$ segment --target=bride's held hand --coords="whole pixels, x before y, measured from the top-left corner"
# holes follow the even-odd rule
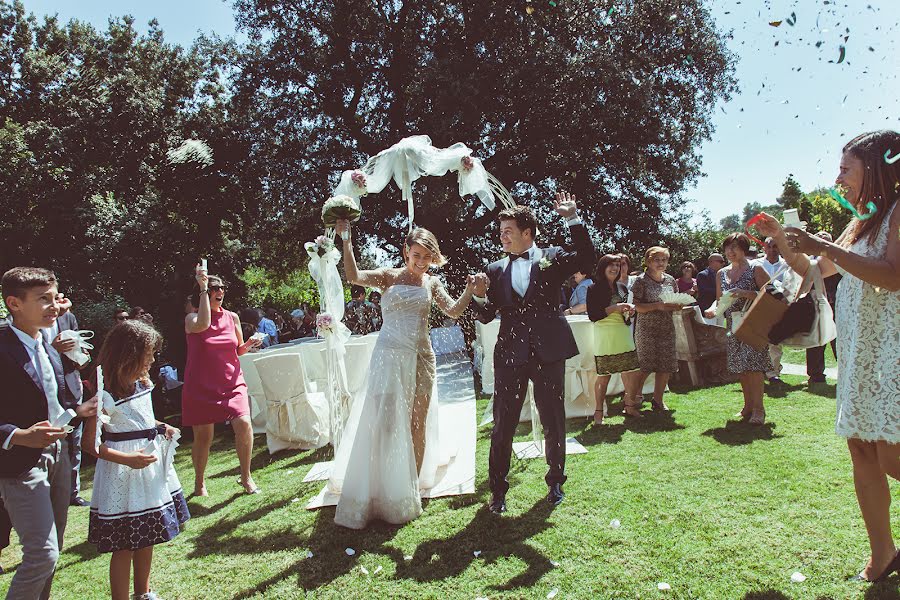
[[[349,220],[343,219],[338,219],[335,225],[335,229],[336,235],[340,236],[345,242],[345,243],[350,241],[350,231],[351,229]]]
[[[484,297],[489,289],[489,279],[485,273],[479,273],[473,276],[469,276],[474,279],[472,291],[474,295],[480,297]]]

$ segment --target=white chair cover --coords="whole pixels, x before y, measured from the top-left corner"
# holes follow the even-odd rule
[[[254,361],[266,397],[267,411],[266,437],[270,454],[286,449],[306,449],[322,447],[330,442],[330,412],[328,402],[323,393],[312,391],[305,376],[300,353],[280,353],[259,358]]]

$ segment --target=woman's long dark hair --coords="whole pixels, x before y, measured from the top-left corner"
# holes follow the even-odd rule
[[[605,272],[606,268],[613,262],[619,262],[622,258],[622,256],[617,254],[606,254],[599,259],[596,267],[594,276],[592,279],[595,284],[602,282],[606,288],[610,288],[609,282],[606,277]],[[619,275],[621,275],[621,266],[620,271]]]
[[[865,169],[858,205],[858,210],[862,211],[865,204],[871,201],[876,207],[876,213],[867,220],[854,219],[851,223],[849,231],[849,239],[841,240],[844,245],[852,244],[867,235],[869,243],[873,243],[890,209],[900,196],[900,162],[888,165],[886,153],[892,157],[900,153],[900,133],[889,130],[880,130],[862,134],[852,139],[844,146],[843,151],[862,161]]]

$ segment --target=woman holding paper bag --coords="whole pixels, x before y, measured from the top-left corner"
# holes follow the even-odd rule
[[[786,260],[797,273],[805,273],[811,264],[806,254],[822,257],[817,261],[823,278],[839,272],[844,276],[837,288],[837,325],[838,365],[836,433],[847,439],[853,465],[856,494],[869,537],[871,557],[857,579],[869,581],[882,581],[900,569],[900,558],[892,538],[890,516],[891,495],[887,477],[900,480],[900,211],[897,207],[900,184],[900,133],[883,130],[860,135],[844,145],[836,185],[843,190],[834,192],[855,216],[838,240],[832,243],[797,228],[783,229],[776,219],[766,214],[757,228],[765,235],[774,236]]]
[[[230,421],[234,430],[241,474],[238,482],[249,495],[260,492],[250,473],[253,438],[247,389],[238,357],[259,345],[262,341],[251,338],[245,342],[237,315],[223,308],[225,285],[222,279],[208,274],[199,264],[196,273],[196,283],[192,300],[199,311],[185,315],[185,326],[188,349],[182,398],[182,426],[192,426],[194,437],[192,448],[192,458],[195,474],[194,496],[206,496],[205,474],[215,423]]]
[[[727,292],[738,300],[725,310],[726,328],[728,332],[726,349],[729,372],[739,374],[744,400],[744,405],[738,416],[754,425],[765,424],[764,393],[765,373],[772,368],[768,350],[757,350],[739,340],[734,333],[739,325],[738,314],[747,309],[756,297],[760,289],[764,288],[770,278],[761,266],[751,266],[747,258],[750,246],[749,237],[743,233],[732,233],[723,240],[722,251],[730,264],[719,270],[716,282],[716,294],[717,302],[721,300],[723,293]]]

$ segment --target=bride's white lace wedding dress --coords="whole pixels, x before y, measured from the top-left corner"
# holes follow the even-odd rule
[[[428,320],[433,299],[450,317],[457,316],[466,307],[452,301],[438,280],[426,275],[422,287],[396,284],[387,288],[382,297],[383,324],[371,358],[365,397],[354,402],[335,460],[328,486],[329,491],[340,493],[335,516],[336,524],[359,530],[375,519],[397,524],[409,522],[421,514],[421,491],[431,489],[454,453],[446,439],[442,450],[438,432],[438,412],[435,356],[430,342]],[[412,437],[411,421],[414,397],[429,396],[425,430],[425,451],[421,469],[418,476]]]

